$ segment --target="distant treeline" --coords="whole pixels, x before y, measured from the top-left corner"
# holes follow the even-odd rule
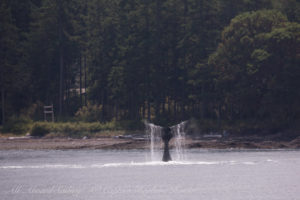
[[[60,119],[76,116],[88,121],[135,120],[145,119],[160,121],[177,121],[194,117],[200,119],[233,120],[250,120],[294,123],[300,116],[300,1],[296,0],[21,0],[0,0],[0,52],[1,122],[4,123],[14,116],[27,115],[34,119],[42,119],[41,110],[43,105],[54,105],[56,116]]]

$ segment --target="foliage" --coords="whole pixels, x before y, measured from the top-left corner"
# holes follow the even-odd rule
[[[2,132],[6,133],[23,134],[27,133],[30,130],[32,121],[31,119],[25,116],[13,116],[11,117],[10,117],[7,123],[3,126],[2,131]]]
[[[144,130],[145,128],[145,126],[143,122],[138,120],[124,120],[116,122],[116,127],[120,130]]]
[[[106,130],[117,130],[117,128],[114,123],[114,122],[103,123],[103,124],[98,122],[88,123],[73,123],[68,122],[64,123],[56,123],[51,126],[51,131],[54,132],[59,133],[63,133],[74,134],[82,132],[98,132]]]
[[[300,2],[297,0],[273,0],[273,2],[274,8],[275,8],[286,14],[289,20],[289,21],[294,22],[300,22]]]
[[[299,23],[299,2],[295,0],[172,0],[147,1],[127,0],[66,0],[62,1],[44,0],[2,0],[0,4],[0,55],[1,123],[6,124],[10,116],[23,114],[37,120],[42,118],[42,106],[54,104],[55,117],[58,121],[75,116],[78,121],[105,123],[111,121],[119,122],[130,121],[125,127],[139,127],[141,119],[167,124],[195,117],[204,120],[228,121],[266,120],[295,122],[299,117]],[[67,126],[63,130],[73,129]]]
[[[102,123],[98,122],[61,122],[57,123],[47,122],[36,122],[32,125],[31,134],[33,136],[44,136],[47,134],[54,136],[72,137],[76,137],[91,136],[101,135],[107,135],[109,131],[111,135],[112,133],[117,134],[121,131],[129,130],[133,131],[134,130],[144,130],[144,125],[140,122],[127,121],[123,121],[117,122],[113,121],[111,122]]]
[[[296,118],[298,111],[294,112],[291,110],[297,109],[296,102],[299,102],[299,93],[295,86],[299,85],[297,76],[299,76],[299,55],[297,55],[297,46],[299,46],[299,24],[289,23],[285,16],[277,11],[256,11],[258,12],[245,13],[234,18],[229,26],[225,28],[222,34],[222,40],[214,54],[210,57],[209,62],[210,66],[213,67],[217,75],[216,83],[218,92],[223,94],[224,98],[219,101],[221,105],[223,114],[227,119],[246,118],[272,118],[284,120],[289,120],[292,114]]]
[[[84,106],[77,111],[75,115],[78,120],[87,122],[98,121],[101,119],[102,107],[102,106],[93,105],[90,103],[88,103],[87,106]]]
[[[49,131],[51,130],[49,125],[46,123],[35,123],[31,129],[31,136],[42,137],[51,132]]]

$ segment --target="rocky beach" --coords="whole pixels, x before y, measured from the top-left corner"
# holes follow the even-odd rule
[[[43,150],[52,149],[58,150],[71,149],[106,149],[110,150],[135,149],[148,149],[150,144],[149,140],[144,137],[121,136],[109,137],[104,137],[88,138],[86,137],[78,139],[72,138],[55,137],[47,138],[48,137],[38,138],[27,136],[21,137],[0,137],[0,150],[23,150],[27,149],[38,150],[45,149]],[[216,138],[208,138],[210,139],[189,137],[185,141],[185,148],[191,148],[216,149],[300,149],[300,137],[280,139],[276,137],[243,137]],[[175,147],[171,139],[171,148]]]

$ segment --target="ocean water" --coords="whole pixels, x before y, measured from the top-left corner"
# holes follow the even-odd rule
[[[249,151],[225,150],[186,150],[184,160],[176,160],[166,163],[157,160],[152,162],[150,152],[133,150],[127,151],[83,150],[50,150],[46,151],[28,150],[22,151],[11,150],[7,151],[0,151],[0,200],[39,200],[43,199],[60,200],[72,200],[80,199],[84,200],[115,199],[161,199],[165,200],[170,199],[237,200],[300,200],[300,151],[292,150],[274,150],[270,151],[254,150]],[[171,155],[175,155],[176,151],[171,151]]]

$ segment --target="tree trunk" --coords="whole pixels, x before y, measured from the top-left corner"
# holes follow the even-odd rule
[[[119,118],[119,107],[117,103],[115,106],[115,118],[118,122]]]
[[[4,95],[5,91],[4,93],[4,89],[2,86],[1,92],[2,102],[1,100],[2,104],[2,125],[6,124],[5,123],[5,99]]]
[[[147,102],[147,118],[150,122],[151,118],[151,105],[149,99]]]
[[[168,109],[167,112],[169,116],[171,112],[171,102],[170,97],[168,97],[168,101],[167,102],[168,105]]]
[[[161,114],[160,109],[161,111],[161,105],[159,101],[157,100],[155,103],[155,118],[160,117],[160,112]]]
[[[146,109],[146,102],[143,102],[142,109],[142,118],[145,119],[146,115],[145,117]]]
[[[59,92],[59,116],[61,116],[63,111],[63,100],[64,96],[63,87],[64,79],[63,81],[64,67],[64,63],[63,46],[63,32],[62,23],[60,19],[59,26],[59,32],[60,52],[59,56],[60,58],[60,75]]]
[[[146,1],[146,4],[144,12],[145,13],[145,17],[147,34],[147,41],[145,50],[146,62],[146,79],[145,77],[146,83],[146,103],[145,107],[147,107],[147,120],[150,121],[151,119],[151,111],[150,94],[151,87],[150,80],[150,76],[151,59],[149,53],[151,44],[149,42],[150,37],[149,32],[150,32],[149,12],[149,1]]]
[[[177,104],[176,100],[174,100],[173,109],[174,114],[174,118],[177,119]]]
[[[60,55],[60,77],[59,92],[59,116],[63,115],[62,114],[63,106],[63,94],[64,96],[63,89],[63,51],[61,46]]]
[[[102,90],[101,101],[102,109],[101,116],[101,120],[103,123],[105,116],[105,112],[104,97],[104,93]]]
[[[67,80],[69,80],[68,77],[69,73],[68,72],[69,69],[68,66],[65,66],[65,77],[63,81],[64,81],[63,84],[64,82],[63,87],[64,87],[63,94],[64,92],[63,98],[63,102],[65,102],[64,111],[66,113],[68,113],[69,109],[70,89],[70,82]]]
[[[166,110],[165,105],[166,103],[165,94],[162,101],[162,114],[165,115]]]
[[[80,88],[80,92],[79,90],[80,96],[80,107],[82,107],[82,55],[80,55],[80,64],[79,68],[80,78],[80,84],[79,82]]]
[[[205,102],[205,97],[206,99],[205,94],[204,86],[202,84],[201,90],[201,94],[202,98],[201,103],[201,119],[204,119],[205,115],[205,110],[206,108],[205,105],[206,107]]]
[[[87,70],[87,66],[86,55],[84,55],[84,90],[85,88],[84,95],[84,104],[86,107],[87,103],[87,76],[86,78]]]

